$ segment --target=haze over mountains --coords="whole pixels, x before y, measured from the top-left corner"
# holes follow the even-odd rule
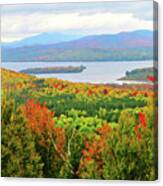
[[[81,35],[69,35],[58,33],[44,33],[34,36],[18,41],[2,45],[2,61],[15,61],[19,62],[24,61],[113,61],[146,60],[153,59],[153,32],[148,30],[138,30],[130,32],[121,32],[117,34],[111,34],[91,35],[82,37]]]
[[[52,33],[43,33],[30,37],[25,38],[21,40],[10,42],[6,43],[8,42],[3,43],[4,48],[5,47],[12,48],[26,46],[38,45],[53,44],[66,41],[69,41],[81,38],[83,36],[81,35],[72,35],[68,34],[70,35],[54,32]]]

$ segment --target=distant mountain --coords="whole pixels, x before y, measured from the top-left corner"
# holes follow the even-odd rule
[[[148,47],[152,47],[153,45],[153,33],[152,31],[144,30],[137,30],[139,31],[127,32],[121,32],[117,34],[109,34],[97,35],[87,36],[80,39],[74,41],[61,43],[56,46],[58,48],[87,48],[106,49],[118,49],[129,48]]]
[[[54,32],[52,33],[43,33],[30,37],[25,38],[21,40],[16,41],[7,43],[2,43],[2,46],[7,48],[11,48],[27,46],[38,45],[53,44],[66,41],[69,41],[81,38],[83,36],[77,35],[71,35]]]
[[[153,59],[153,32],[146,30],[139,30],[131,32],[123,32],[116,34],[107,34],[87,36],[77,39],[69,41],[52,44],[27,46],[26,47],[10,48],[2,48],[2,61],[113,61],[145,60]]]

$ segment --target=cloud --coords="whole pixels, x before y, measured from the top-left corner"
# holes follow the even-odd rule
[[[139,17],[143,19],[152,19],[153,11],[152,6],[153,8],[153,3],[151,0],[147,0],[145,1],[138,1],[140,2],[134,1],[127,1],[121,2],[117,1],[113,2],[102,2],[74,3],[67,3],[39,4],[33,4],[7,5],[2,5],[2,14],[27,14],[31,14],[36,12],[41,13],[58,13],[72,13],[77,12],[82,14],[91,13],[103,12],[122,13],[131,13],[135,16]]]
[[[141,29],[149,29],[151,30],[153,26],[153,22],[151,18],[152,5],[150,2],[141,4],[141,2],[137,3],[127,3],[128,6],[124,6],[122,2],[118,4],[116,3],[72,3],[48,4],[26,5],[22,5],[2,6],[2,17],[1,21],[2,33],[2,41],[9,41],[16,40],[33,35],[43,32],[57,32],[85,34],[112,33],[116,33],[121,31],[125,31]],[[147,13],[145,17],[144,14],[141,14],[141,8],[139,8],[139,14],[138,11],[138,7],[143,7],[145,13],[146,11]],[[133,5],[137,5],[134,7]]]

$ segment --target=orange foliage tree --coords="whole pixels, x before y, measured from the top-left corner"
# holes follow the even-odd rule
[[[51,111],[46,107],[46,103],[44,103],[44,105],[39,104],[41,103],[36,103],[34,99],[29,99],[25,105],[24,104],[23,111],[26,118],[27,118],[28,126],[31,130],[33,134],[36,138],[36,143],[38,142],[37,146],[42,146],[41,151],[39,147],[39,150],[41,154],[42,152],[42,157],[44,161],[45,167],[44,165],[44,170],[45,176],[50,177],[58,176],[57,174],[56,176],[56,171],[60,172],[59,171],[61,168],[61,162],[66,162],[67,160],[67,156],[64,150],[65,142],[65,138],[64,129],[62,128],[56,127],[53,118],[55,113]],[[56,170],[57,166],[59,168]],[[47,158],[43,158],[46,157],[47,155]],[[54,173],[53,171],[54,168]]]
[[[155,177],[155,157],[153,145],[154,145],[153,133],[147,124],[146,116],[143,112],[139,112],[138,115],[139,124],[135,126],[136,118],[126,110],[121,115],[119,121],[119,127],[111,129],[108,123],[104,124],[101,128],[97,129],[97,133],[90,141],[86,140],[85,143],[85,147],[82,151],[83,156],[80,161],[80,165],[77,173],[80,178],[105,179],[129,179],[144,180],[148,179],[153,180]],[[140,168],[142,169],[140,173]]]

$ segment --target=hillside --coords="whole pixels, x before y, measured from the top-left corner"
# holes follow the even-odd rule
[[[4,47],[9,48],[22,47],[27,46],[38,45],[53,44],[61,42],[70,41],[72,40],[81,38],[81,36],[77,35],[71,35],[54,32],[52,33],[42,33],[35,35],[34,36],[25,38],[17,41],[9,42],[3,42],[2,45]]]
[[[149,78],[152,77],[156,77],[156,75],[158,72],[159,71],[155,68],[143,68],[141,69],[135,69],[131,71],[127,71],[125,77],[120,78],[120,80],[129,80],[144,81],[149,81]]]
[[[135,85],[115,87],[111,85],[99,85],[83,83],[74,83],[53,78],[38,78],[8,70],[2,69],[2,94],[2,112],[1,125],[2,133],[1,152],[2,156],[1,160],[3,177],[38,177],[47,178],[50,174],[50,178],[79,179],[114,179],[116,176],[122,179],[128,180],[132,178],[142,180],[154,180],[156,172],[155,163],[155,154],[157,146],[153,138],[154,134],[153,132],[157,126],[157,114],[154,114],[153,110],[157,111],[157,98],[152,85]]]
[[[127,32],[123,32],[116,34],[108,34],[88,36],[78,39],[71,41],[56,43],[55,44],[39,45],[27,46],[14,48],[10,48],[2,47],[2,61],[18,61],[16,62],[25,61],[123,61],[142,60],[146,60],[153,59],[153,32],[146,30],[137,30],[139,31]]]

